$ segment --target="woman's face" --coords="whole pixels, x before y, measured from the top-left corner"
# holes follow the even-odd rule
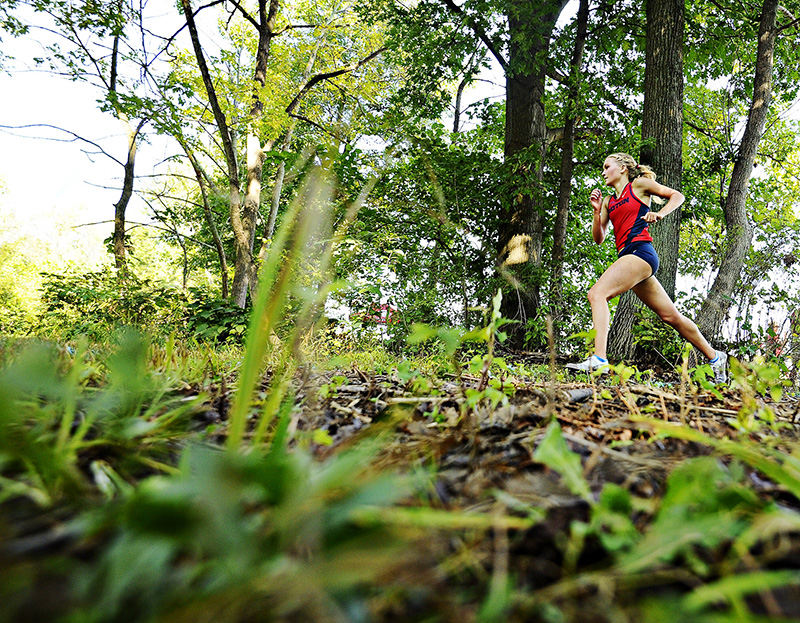
[[[605,180],[606,186],[613,186],[627,171],[626,167],[622,166],[615,158],[609,157],[604,161],[602,174]]]

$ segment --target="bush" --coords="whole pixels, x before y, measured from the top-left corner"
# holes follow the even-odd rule
[[[188,332],[199,341],[211,341],[215,343],[234,342],[243,342],[247,327],[250,313],[249,298],[247,307],[242,309],[229,300],[220,298],[210,297],[208,293],[198,289],[192,290],[193,300],[188,303],[186,310],[185,321]]]
[[[169,286],[158,284],[148,279],[142,279],[129,272],[122,274],[108,267],[99,271],[80,274],[65,274],[43,273],[42,296],[42,309],[38,321],[40,333],[57,335],[65,339],[72,339],[80,335],[86,335],[89,339],[98,340],[110,335],[118,326],[130,326],[149,333],[160,334],[182,329],[187,301],[185,293]]]

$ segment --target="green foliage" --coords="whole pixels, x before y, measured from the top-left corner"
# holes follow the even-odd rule
[[[182,328],[182,320],[186,300],[184,294],[170,287],[158,284],[148,279],[142,279],[129,272],[122,274],[107,268],[100,271],[82,274],[65,274],[48,273],[43,276],[41,311],[39,321],[42,332],[64,339],[72,339],[83,334],[93,340],[100,340],[110,335],[120,326],[130,326],[155,333],[159,333]]]
[[[169,478],[155,477],[141,483],[133,494],[95,514],[87,528],[88,535],[109,540],[100,561],[78,576],[81,598],[79,612],[90,621],[144,621],[163,616],[188,618],[211,606],[216,612],[215,621],[240,621],[248,612],[267,611],[316,620],[324,610],[343,611],[360,600],[359,586],[371,581],[401,560],[399,541],[380,524],[361,525],[354,520],[355,512],[365,507],[376,508],[392,503],[408,491],[401,479],[385,476],[367,467],[375,448],[364,446],[320,465],[301,452],[288,453],[279,442],[267,453],[235,454],[195,446],[183,455],[179,473]]]
[[[240,308],[228,299],[221,299],[201,290],[196,290],[192,292],[193,298],[186,306],[186,328],[190,335],[199,341],[208,341],[214,343],[230,342],[242,344],[251,311],[250,307]]]
[[[780,454],[757,444],[712,439],[691,429],[653,420],[647,421],[664,434],[711,445],[724,454],[731,454],[742,462],[723,463],[719,458],[705,456],[687,460],[676,467],[668,478],[664,495],[657,507],[653,521],[640,533],[633,519],[643,511],[652,513],[653,507],[648,501],[633,498],[628,491],[612,483],[606,484],[595,500],[582,473],[580,457],[568,449],[557,422],[551,423],[533,457],[560,473],[571,491],[588,502],[591,509],[589,522],[573,522],[563,541],[565,578],[548,594],[578,594],[588,586],[624,585],[630,580],[637,586],[648,576],[668,569],[670,565],[681,566],[700,582],[681,597],[651,598],[634,604],[628,620],[642,620],[638,609],[649,612],[647,620],[666,621],[675,619],[656,615],[656,608],[690,617],[717,614],[713,620],[737,621],[749,616],[746,598],[762,589],[796,586],[800,581],[800,576],[792,569],[760,570],[742,569],[742,559],[748,557],[757,543],[768,542],[778,534],[789,534],[799,525],[796,513],[782,510],[761,498],[751,487],[743,462],[773,477],[782,473],[776,462]],[[595,537],[612,559],[608,571],[598,570],[574,575],[577,562],[590,537]],[[786,471],[780,479],[796,497],[799,492],[794,461],[783,455]],[[553,603],[535,601],[538,605],[554,607]]]
[[[73,355],[45,344],[38,344],[21,350],[0,372],[0,464],[3,472],[0,499],[23,495],[44,507],[86,491],[91,485],[87,471],[94,475],[96,485],[108,481],[105,492],[110,493],[128,478],[164,468],[168,471],[175,441],[188,435],[188,420],[197,402],[172,393],[164,377],[147,368],[148,344],[132,332],[119,333],[117,346],[106,362],[102,377],[98,364],[91,359],[85,342],[81,343]]]
[[[758,358],[748,363],[742,362],[734,358],[730,358],[731,385],[741,391],[742,405],[735,420],[730,420],[731,425],[746,433],[755,432],[763,423],[772,426],[776,425],[775,415],[772,407],[760,398],[767,397],[774,402],[779,401],[783,395],[784,387],[791,385],[790,381],[784,377],[784,371],[776,364],[772,362],[765,362],[762,358]]]
[[[637,357],[649,363],[657,363],[663,366],[670,367],[674,366],[680,359],[683,348],[683,338],[670,326],[659,319],[656,314],[644,306],[637,315],[637,319],[632,328]]]
[[[368,312],[374,306],[389,302],[396,310],[399,322],[387,327],[391,341],[402,343],[414,323],[459,325],[469,328],[479,323],[476,309],[497,290],[491,275],[497,208],[499,163],[495,155],[487,152],[489,139],[476,130],[452,136],[440,123],[407,128],[411,135],[394,147],[391,161],[382,167],[382,175],[373,192],[366,200],[347,236],[337,247],[334,257],[337,276],[350,282],[352,286],[336,293],[335,297],[356,312]],[[370,163],[362,158],[362,166]]]
[[[653,524],[638,544],[620,559],[620,568],[628,573],[636,573],[683,556],[698,575],[707,577],[712,571],[704,561],[695,555],[695,547],[714,548],[741,535],[752,519],[765,505],[753,491],[743,483],[744,473],[740,466],[724,467],[713,457],[702,457],[686,462],[675,469],[668,479],[666,491]]]
[[[489,378],[493,367],[502,373],[510,371],[503,358],[496,358],[494,352],[496,341],[505,341],[507,334],[499,329],[512,321],[501,316],[502,290],[498,290],[493,298],[489,322],[485,327],[467,331],[455,328],[442,327],[436,328],[421,324],[415,324],[412,333],[408,338],[409,345],[419,344],[435,338],[443,345],[445,353],[449,358],[466,399],[466,406],[473,410],[485,402],[492,410],[499,404],[508,402],[507,393],[513,393],[513,387],[506,386],[499,380]],[[480,376],[477,388],[465,387],[462,380],[462,365],[457,351],[463,346],[472,342],[487,343],[487,352],[482,355],[476,355],[469,361],[469,371]]]
[[[20,243],[0,245],[0,332],[7,334],[25,333],[31,324],[32,306],[30,300],[24,300],[24,295],[22,291],[26,285],[21,278],[23,274],[32,272],[33,268],[27,258],[19,253]]]
[[[545,464],[560,474],[564,479],[567,486],[573,493],[587,500],[591,499],[590,489],[583,474],[580,457],[567,448],[560,426],[555,419],[548,427],[544,437],[538,446],[533,456],[534,459]]]

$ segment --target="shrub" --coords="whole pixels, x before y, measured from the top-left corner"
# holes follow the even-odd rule
[[[142,279],[129,272],[122,274],[108,267],[99,271],[80,274],[43,273],[42,306],[38,322],[40,332],[70,339],[83,334],[94,341],[108,336],[119,326],[129,326],[152,333],[161,334],[182,328],[186,298],[184,293],[172,287],[156,283],[148,279]]]

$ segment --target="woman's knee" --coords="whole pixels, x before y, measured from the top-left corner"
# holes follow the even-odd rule
[[[689,321],[679,312],[675,309],[661,310],[658,314],[662,321],[671,326],[678,327]]]
[[[596,284],[590,288],[587,294],[587,297],[591,304],[600,303],[607,303],[608,299],[603,289]]]

